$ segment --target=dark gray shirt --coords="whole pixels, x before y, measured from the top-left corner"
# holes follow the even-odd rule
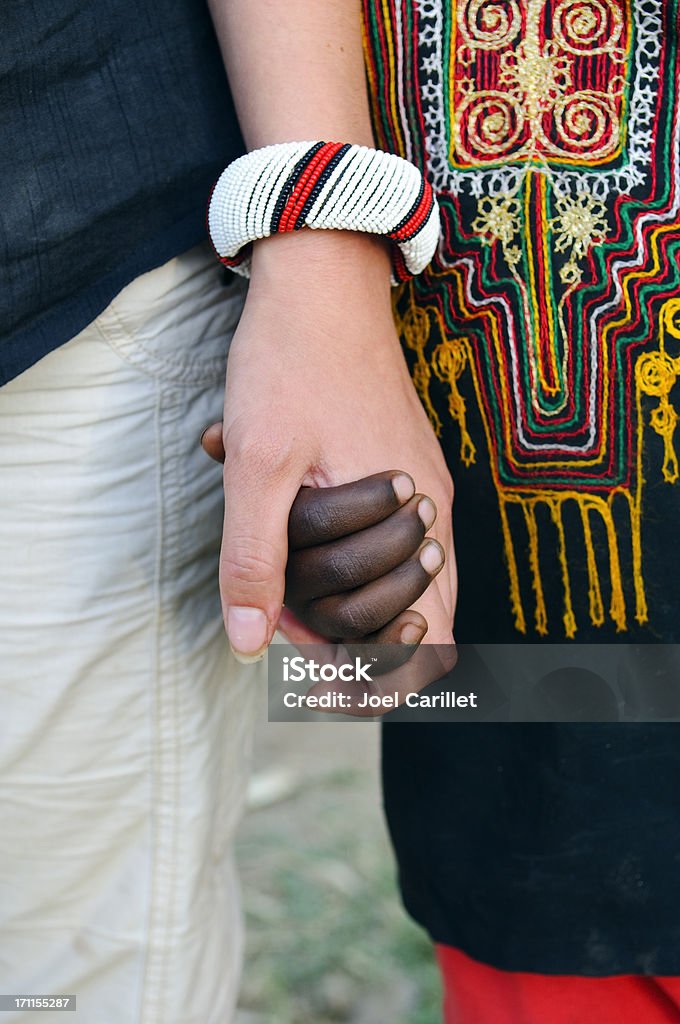
[[[0,384],[12,378],[84,328],[130,280],[205,238],[205,210],[211,187],[225,165],[243,150],[223,66],[205,2],[195,0],[4,0],[2,14],[3,41],[0,50],[0,177]]]

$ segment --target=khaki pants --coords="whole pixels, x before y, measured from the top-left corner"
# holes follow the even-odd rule
[[[224,287],[217,264],[205,245],[136,280],[83,332],[0,390],[0,993],[76,995],[78,1024],[226,1024],[232,1019],[240,967],[242,932],[232,849],[247,777],[257,669],[243,669],[231,657],[223,630],[216,577],[222,513],[221,473],[198,446],[202,428],[221,417],[226,352],[244,300],[241,282]],[[3,1022],[48,1024],[54,1013],[3,1013]]]

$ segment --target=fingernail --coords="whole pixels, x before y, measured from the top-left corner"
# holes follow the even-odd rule
[[[407,623],[402,629],[400,633],[400,642],[407,645],[415,645],[419,643],[425,634],[427,628],[413,623]]]
[[[443,564],[444,560],[443,552],[438,543],[434,541],[429,541],[422,549],[419,555],[419,559],[424,569],[431,575],[438,571]]]
[[[424,497],[418,504],[417,512],[420,518],[423,523],[426,530],[429,530],[435,521],[437,513],[435,505],[428,497]]]
[[[261,659],[267,646],[268,630],[267,619],[263,611],[257,608],[233,606],[229,608],[227,616],[227,633],[232,650],[237,659],[243,663],[251,663]]]
[[[199,443],[202,447],[202,443],[205,436],[209,428],[210,427],[205,427],[200,436]]]
[[[412,479],[404,473],[400,473],[392,478],[391,483],[398,500],[402,504],[409,500],[415,493],[415,485]]]

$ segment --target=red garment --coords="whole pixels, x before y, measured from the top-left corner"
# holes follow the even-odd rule
[[[626,975],[598,978],[563,975],[548,975],[503,971],[476,961],[454,948],[438,944],[436,950],[444,986],[444,1024],[667,1024],[680,1022],[680,977],[658,977]]]

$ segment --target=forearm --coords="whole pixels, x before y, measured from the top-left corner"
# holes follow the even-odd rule
[[[253,243],[249,297],[229,351],[223,436],[225,455],[225,525],[221,559],[221,593],[230,639],[243,656],[259,653],[270,640],[280,615],[284,593],[289,511],[302,483],[331,486],[396,467],[404,467],[441,510],[436,526],[446,555],[452,554],[450,527],[451,482],[436,440],[410,380],[392,317],[388,242],[382,237],[343,230],[303,230],[277,233]],[[246,145],[250,150],[285,141],[331,141],[373,146],[363,59],[360,0],[209,0]],[[444,597],[430,589],[421,601],[432,643],[449,643],[453,601],[448,573]]]
[[[363,55],[360,0],[209,0],[243,135],[249,150],[283,141],[304,140],[340,141],[373,146]],[[373,284],[373,292],[386,310],[389,305],[389,257],[387,244],[379,237],[343,231],[306,232],[276,235],[255,244],[253,253],[251,293],[261,285],[271,294],[278,280],[285,293],[296,286],[321,290],[327,278],[362,272]]]
[[[322,139],[373,145],[363,60],[361,32],[361,11],[359,0],[208,0],[222,51],[246,145],[250,149],[284,141]]]

